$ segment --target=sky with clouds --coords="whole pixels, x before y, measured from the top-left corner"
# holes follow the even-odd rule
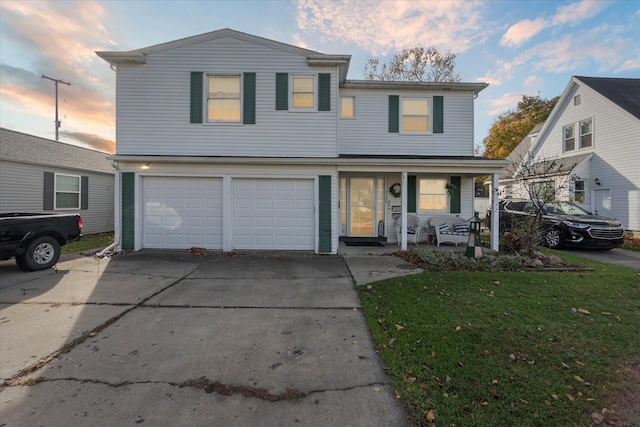
[[[280,0],[154,1],[100,0],[57,1],[1,0],[0,5],[0,126],[54,140],[55,90],[52,80],[42,79],[43,75],[69,82],[71,86],[59,84],[60,141],[108,152],[115,152],[115,74],[106,62],[95,55],[95,51],[131,50],[225,28],[229,28],[329,54],[352,54],[348,79],[363,79],[366,60],[371,56],[384,57],[407,46],[424,45],[457,52],[456,68],[463,81],[490,83],[476,100],[474,143],[480,145],[497,115],[516,106],[523,94],[550,98],[561,94],[572,75],[640,78],[640,1],[625,0],[522,1],[494,0],[396,1]]]

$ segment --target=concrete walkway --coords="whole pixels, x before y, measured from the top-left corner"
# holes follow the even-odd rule
[[[184,252],[142,252],[100,260],[82,257],[67,257],[53,269],[34,273],[20,272],[12,262],[0,262],[0,403],[0,423],[7,426],[48,425],[204,425],[397,426],[406,424],[406,415],[387,378],[372,341],[354,289],[354,279],[360,283],[412,272],[400,259],[389,256],[348,255],[344,257],[289,254],[194,255]]]

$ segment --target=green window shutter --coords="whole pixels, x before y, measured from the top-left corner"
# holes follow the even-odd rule
[[[203,115],[203,72],[191,72],[190,89],[190,123],[202,123]]]
[[[89,177],[87,176],[81,176],[81,209],[84,210],[88,209],[89,193]]]
[[[444,112],[443,108],[444,98],[443,96],[433,96],[433,133],[444,133]]]
[[[461,213],[461,176],[450,176],[450,183],[455,187],[452,194],[450,196],[450,213]]]
[[[330,111],[331,97],[331,73],[320,73],[318,76],[318,111]]]
[[[288,110],[288,100],[289,96],[288,89],[288,73],[276,73],[276,93],[275,106],[276,110]]]
[[[399,95],[389,95],[388,118],[388,131],[391,133],[399,133]]]
[[[417,205],[416,201],[417,193],[417,177],[414,175],[409,175],[407,185],[407,212],[417,212]]]
[[[43,205],[43,210],[54,210],[54,203],[55,191],[54,187],[55,183],[55,177],[54,173],[50,172],[44,172],[44,182]]]
[[[135,181],[135,173],[131,172],[123,172],[121,178],[122,222],[122,242],[121,240],[122,249],[129,250],[134,249],[134,223]]]
[[[330,253],[332,244],[331,210],[331,176],[319,176],[319,253]]]
[[[256,73],[244,73],[243,78],[243,124],[256,124]]]

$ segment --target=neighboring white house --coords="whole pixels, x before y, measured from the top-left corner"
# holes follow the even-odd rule
[[[514,176],[523,163],[537,165],[554,163],[552,170],[540,175],[526,185],[534,185],[542,192],[547,185],[559,190],[558,198],[573,201],[590,211],[597,214],[618,219],[631,234],[640,234],[640,79],[586,77],[574,76],[566,87],[557,104],[544,124],[537,125],[507,158],[515,163],[508,168],[500,178],[500,197],[521,197],[528,194],[522,187],[522,182]]]
[[[121,52],[96,52],[116,70],[116,154],[110,157],[117,165],[116,241],[122,249],[199,247],[226,251],[252,249],[301,250],[336,254],[341,236],[397,239],[394,226],[397,216],[406,218],[407,212],[417,212],[423,225],[433,216],[448,214],[469,218],[473,215],[474,176],[493,175],[496,181],[506,161],[474,157],[473,130],[474,99],[487,85],[483,83],[422,83],[346,80],[350,55],[328,55],[228,29],[224,29],[145,48]],[[406,248],[406,231],[401,243]]]
[[[69,213],[79,213],[83,220],[83,234],[110,232],[114,230],[114,169],[107,158],[108,154],[42,138],[6,129],[0,127],[0,212]]]

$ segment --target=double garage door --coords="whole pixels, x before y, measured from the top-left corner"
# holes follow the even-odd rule
[[[223,214],[231,215],[226,222],[232,229],[232,249],[283,250],[314,250],[314,223],[314,181],[310,179],[233,179],[230,200],[223,200],[223,182],[221,178],[163,177],[143,177],[143,212],[142,243],[145,248],[185,249],[196,247],[211,249],[223,249]],[[225,209],[229,203],[232,209]]]

